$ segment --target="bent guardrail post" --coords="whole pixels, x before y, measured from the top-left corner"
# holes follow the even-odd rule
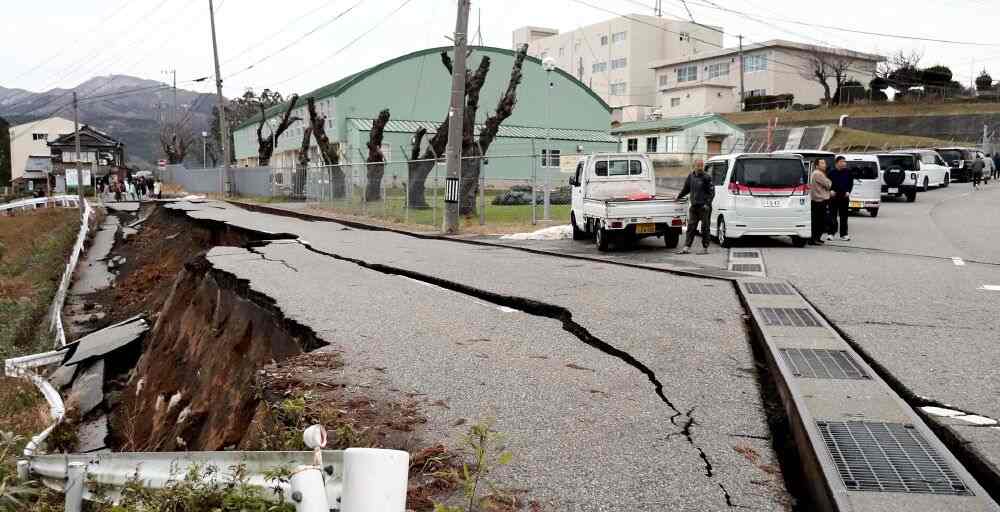
[[[67,471],[67,481],[65,489],[65,512],[81,512],[86,476],[86,464],[79,462],[73,462],[68,464]]]
[[[344,453],[344,471],[341,510],[352,512],[405,512],[405,507],[408,481],[409,455],[406,451],[363,448],[348,448]]]

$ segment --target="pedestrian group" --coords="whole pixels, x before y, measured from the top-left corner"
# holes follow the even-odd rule
[[[114,176],[106,176],[98,179],[97,185],[98,193],[102,198],[105,194],[113,196],[115,202],[126,201],[139,201],[147,199],[162,199],[162,184],[159,178],[153,179],[142,176],[135,178],[128,176],[123,181]]]

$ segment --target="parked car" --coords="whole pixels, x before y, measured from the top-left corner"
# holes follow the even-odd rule
[[[907,202],[915,202],[917,194],[919,173],[919,160],[916,155],[908,154],[880,153],[875,155],[878,161],[880,178],[882,182],[881,193],[897,198],[905,196]]]
[[[574,241],[593,236],[599,251],[607,251],[611,244],[631,244],[645,237],[663,237],[667,248],[676,247],[686,220],[687,207],[673,198],[656,198],[655,177],[652,164],[646,155],[631,153],[615,153],[586,156],[578,162],[574,176],[569,179],[572,190],[572,205],[571,220]]]
[[[900,150],[893,152],[897,154],[908,154],[916,156],[919,159],[917,173],[917,184],[920,191],[927,191],[930,186],[947,187],[950,181],[950,170],[940,155],[934,149],[912,149],[908,150]]]
[[[873,218],[878,215],[881,202],[881,179],[879,171],[879,161],[877,156],[862,154],[842,154],[846,161],[846,167],[854,180],[854,184],[849,203],[849,210],[853,213],[857,213],[864,208]]]
[[[950,179],[957,182],[968,182],[972,180],[972,165],[975,160],[977,150],[973,148],[961,147],[950,147],[946,148],[935,148],[949,167]]]
[[[716,188],[713,211],[712,233],[723,247],[730,247],[733,240],[747,236],[790,236],[794,245],[800,247],[805,246],[809,239],[811,226],[808,175],[802,158],[796,154],[772,154],[735,154],[713,157],[706,164],[706,171],[711,174]]]

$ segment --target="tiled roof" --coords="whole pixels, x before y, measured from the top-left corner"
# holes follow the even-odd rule
[[[656,120],[624,123],[609,130],[613,134],[617,134],[644,131],[680,131],[699,124],[710,121],[717,120],[731,126],[732,124],[717,114],[703,114],[697,115],[673,117]]]

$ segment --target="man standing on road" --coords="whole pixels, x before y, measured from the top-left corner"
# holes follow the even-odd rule
[[[992,178],[996,180],[1000,180],[1000,152],[995,152],[992,157],[993,163],[994,164],[993,169]]]
[[[685,246],[677,254],[685,254],[689,253],[700,222],[702,244],[703,248],[700,254],[709,254],[710,228],[712,205],[715,193],[715,189],[712,177],[705,172],[703,160],[697,160],[693,171],[687,178],[681,191],[677,197],[677,201],[681,201],[686,196],[690,194],[689,216]]]
[[[814,245],[823,245],[822,236],[827,230],[832,181],[827,175],[827,161],[823,159],[818,159],[810,178],[811,214],[811,238],[809,244]]]
[[[985,167],[985,163],[979,154],[976,154],[976,160],[972,163],[973,186],[973,190],[979,189],[979,185],[982,178]]]
[[[850,198],[853,188],[854,180],[847,168],[846,159],[842,156],[836,156],[835,167],[829,176],[832,183],[832,194],[830,206],[831,210],[831,226],[828,232],[827,240],[832,240],[836,228],[839,224],[840,241],[850,241],[848,229],[848,221]]]

